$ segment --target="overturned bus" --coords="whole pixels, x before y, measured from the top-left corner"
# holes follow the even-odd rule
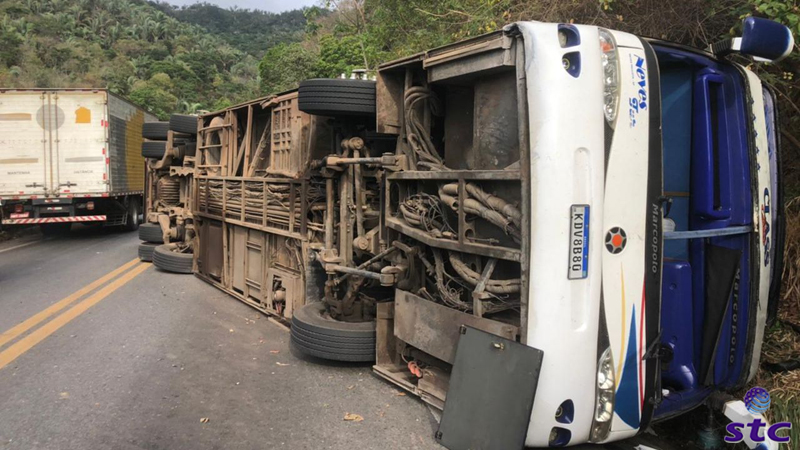
[[[558,446],[614,441],[634,436],[654,421],[680,414],[708,401],[712,394],[742,388],[756,373],[768,312],[775,310],[781,272],[783,230],[776,101],[772,90],[748,69],[725,58],[734,51],[773,61],[787,55],[793,44],[787,28],[763,19],[747,18],[742,38],[713,45],[710,52],[591,26],[522,22],[499,31],[381,65],[376,80],[306,80],[298,89],[199,117],[192,210],[197,238],[194,255],[196,275],[265,313],[290,321],[293,349],[314,357],[346,361],[375,361],[375,373],[445,412],[436,438],[449,448],[509,448]]]

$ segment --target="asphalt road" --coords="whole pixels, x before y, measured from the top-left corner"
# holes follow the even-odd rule
[[[78,227],[69,235],[50,239],[35,235],[0,244],[0,448],[5,449],[356,449],[441,449],[432,439],[437,425],[426,405],[373,375],[368,365],[324,365],[295,358],[288,350],[289,332],[245,305],[192,276],[167,274],[135,259],[138,242],[136,233],[112,232],[98,228]],[[360,414],[364,421],[344,421],[346,413]]]

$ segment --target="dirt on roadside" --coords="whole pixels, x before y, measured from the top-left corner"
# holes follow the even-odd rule
[[[11,226],[3,227],[0,231],[0,243],[7,241],[34,234],[38,233],[38,226],[18,225],[20,226]]]

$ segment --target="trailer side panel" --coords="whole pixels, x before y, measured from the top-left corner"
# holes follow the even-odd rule
[[[108,135],[108,145],[110,180],[110,191],[111,195],[132,192],[140,192],[144,190],[144,159],[141,154],[142,138],[142,123],[157,120],[154,116],[110,93],[108,99],[109,122]]]

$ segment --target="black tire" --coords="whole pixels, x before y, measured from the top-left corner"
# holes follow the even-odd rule
[[[143,242],[139,244],[138,251],[138,255],[140,260],[148,262],[152,262],[153,258],[153,254],[155,249],[159,244],[151,243],[147,242]]]
[[[51,236],[67,234],[70,231],[72,223],[46,223],[40,225],[40,229],[43,235]]]
[[[193,256],[191,253],[179,253],[171,250],[177,247],[175,244],[163,244],[156,247],[153,253],[152,263],[159,269],[169,272],[183,274],[192,274]]]
[[[355,362],[366,362],[375,360],[375,322],[345,322],[334,320],[327,314],[325,306],[322,302],[315,302],[306,305],[293,313],[291,335],[291,342],[295,350],[303,354],[322,359]]]
[[[324,346],[330,346],[334,344],[338,347],[356,350],[362,350],[366,346],[368,346],[374,342],[374,338],[363,338],[357,337],[353,338],[349,338],[334,336],[330,336],[309,331],[299,326],[295,326],[292,331],[300,338],[309,343]]]
[[[125,229],[127,231],[136,231],[139,227],[139,217],[140,211],[138,198],[134,197],[129,199]]]
[[[170,116],[169,125],[170,130],[177,132],[189,134],[197,134],[198,118],[197,116],[189,115],[174,114]]]
[[[376,115],[376,105],[375,82],[367,80],[329,79],[311,79],[300,82],[298,94],[298,106],[300,110],[309,114],[328,116],[340,116],[344,115],[359,116]]]
[[[161,228],[158,224],[146,223],[142,223],[139,227],[139,239],[146,242],[158,244],[164,244],[163,237]]]
[[[195,141],[190,141],[192,142],[187,142],[185,145],[185,156],[192,157],[196,155],[197,142]]]
[[[308,347],[299,341],[292,335],[290,343],[291,347],[293,347],[293,351],[304,355],[325,360],[329,360],[347,362],[371,362],[375,361],[375,357],[374,352],[361,354],[353,354],[336,351],[334,350],[322,349],[318,347]]]
[[[168,140],[169,122],[165,121],[160,122],[147,122],[143,124],[142,132],[142,136],[147,139],[156,140]]]
[[[142,143],[142,156],[146,158],[158,159],[162,159],[166,151],[166,141],[147,141]]]

